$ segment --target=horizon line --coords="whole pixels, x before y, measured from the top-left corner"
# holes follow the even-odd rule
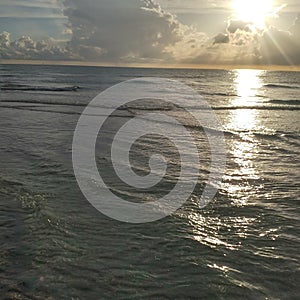
[[[124,68],[133,68],[156,69],[195,69],[193,70],[202,69],[230,70],[239,69],[251,69],[255,70],[278,71],[283,71],[300,72],[300,66],[282,65],[226,65],[220,64],[216,65],[212,64],[170,64],[164,63],[160,64],[156,63],[152,64],[140,63],[122,63],[104,62],[78,61],[72,61],[38,60],[0,60],[0,64],[7,65],[31,65],[64,66],[101,67]]]

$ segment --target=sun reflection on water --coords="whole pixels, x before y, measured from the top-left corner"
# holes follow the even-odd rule
[[[237,95],[237,97],[231,100],[231,106],[235,108],[231,114],[228,126],[227,128],[241,131],[250,130],[254,129],[257,125],[257,112],[253,109],[249,109],[249,106],[258,105],[258,100],[257,96],[259,92],[263,85],[261,80],[261,76],[263,73],[263,71],[257,70],[237,70],[234,83]]]
[[[227,125],[224,125],[226,129],[234,134],[228,136],[228,160],[227,169],[220,194],[225,194],[231,205],[238,207],[244,207],[253,205],[252,199],[256,198],[255,196],[263,187],[259,168],[257,164],[257,160],[260,144],[255,133],[261,129],[261,124],[259,112],[253,106],[259,105],[260,98],[258,96],[263,85],[262,78],[262,71],[250,70],[240,70],[234,72],[234,88],[236,92],[236,96],[229,100],[229,105],[232,109],[228,110],[229,114],[225,117]],[[242,240],[248,238],[252,227],[260,222],[258,216],[236,215],[221,216],[219,215],[201,214],[197,211],[192,212],[190,210],[187,217],[192,228],[192,239],[208,247],[215,249],[224,249],[232,251],[239,250],[242,245]],[[213,262],[207,266],[225,273],[230,271],[226,265]]]
[[[242,239],[246,239],[248,237],[250,228],[254,223],[258,222],[257,218],[250,217],[244,216],[214,216],[202,214],[199,214],[199,212],[189,212],[187,217],[190,224],[192,228],[191,238],[195,241],[213,249],[225,249],[233,251],[239,250],[242,245]]]
[[[239,138],[234,137],[230,142],[229,148],[230,150],[231,164],[224,178],[224,188],[227,192],[235,205],[242,206],[247,205],[248,201],[252,194],[256,192],[257,186],[252,183],[260,179],[259,172],[256,167],[255,160],[259,152],[257,139],[255,138],[254,133],[260,127],[260,123],[258,111],[250,107],[257,105],[259,100],[257,96],[263,85],[261,77],[263,71],[255,70],[237,70],[235,78],[235,86],[237,97],[231,100],[230,104],[233,108],[228,118],[228,122],[226,128],[239,134]]]
[[[236,77],[235,81],[237,93],[237,96],[241,98],[236,100],[244,103],[249,102],[255,102],[256,104],[255,98],[259,93],[259,89],[262,88],[262,84],[261,77],[264,71],[258,70],[237,70],[236,73]]]

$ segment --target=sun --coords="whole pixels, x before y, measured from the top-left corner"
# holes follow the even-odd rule
[[[255,27],[260,28],[264,28],[266,20],[266,19],[274,13],[274,5],[273,0],[233,0],[233,8],[235,12],[235,17],[240,20],[246,22],[252,23]]]

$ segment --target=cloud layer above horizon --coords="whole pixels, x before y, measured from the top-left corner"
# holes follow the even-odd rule
[[[176,0],[172,1],[162,0],[153,1],[149,0],[66,0],[62,2],[57,0],[48,0],[42,1],[36,0],[4,1],[0,6],[2,12],[0,16],[1,28],[5,28],[5,22],[10,18],[21,18],[23,23],[26,18],[37,19],[37,24],[44,18],[55,20],[64,20],[61,26],[61,32],[53,39],[53,32],[44,35],[43,39],[36,38],[33,31],[16,38],[12,38],[13,31],[5,30],[0,34],[0,59],[43,60],[72,60],[114,63],[165,64],[250,65],[300,65],[300,13],[300,5],[297,1],[291,0],[284,2],[279,0],[275,3],[279,9],[264,29],[257,29],[249,22],[245,22],[233,17],[230,0]],[[12,17],[12,9],[14,5],[19,7],[20,14]]]

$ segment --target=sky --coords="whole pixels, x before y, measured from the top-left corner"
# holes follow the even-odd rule
[[[0,7],[0,60],[74,61],[113,64],[169,65],[256,66],[262,65],[289,66],[300,66],[300,0],[294,0],[120,0],[1,0]]]

